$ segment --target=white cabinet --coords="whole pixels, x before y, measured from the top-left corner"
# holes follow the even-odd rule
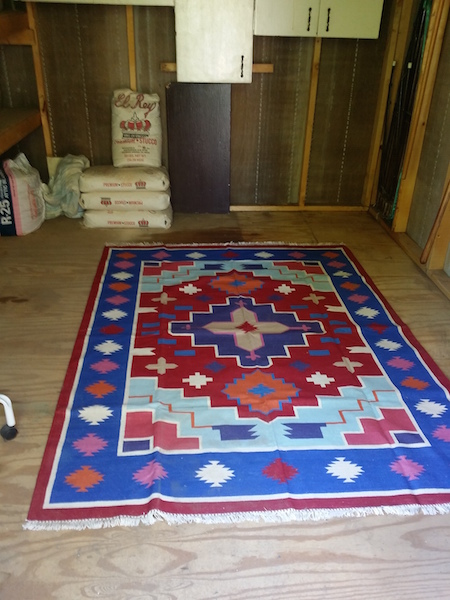
[[[383,0],[255,0],[255,35],[294,36],[309,36],[343,38],[378,38],[383,6]]]
[[[319,10],[319,3],[308,0],[255,0],[255,18],[254,31],[255,35],[280,36],[316,36],[318,24]]]
[[[168,6],[173,7],[175,0],[26,0],[24,1],[31,2],[64,3],[73,4],[96,4],[119,5],[153,6]]]
[[[175,0],[176,57],[178,82],[217,83],[249,83],[252,79],[253,47],[253,0]]]
[[[383,6],[383,0],[321,0],[320,7],[318,29],[317,37],[363,38],[378,38]]]

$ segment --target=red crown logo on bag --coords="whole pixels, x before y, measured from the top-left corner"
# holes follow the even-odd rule
[[[142,190],[146,188],[146,182],[141,180],[135,182],[136,189],[138,189]]]
[[[108,198],[101,198],[101,204],[105,206],[108,206],[112,204],[112,201]]]
[[[151,124],[149,120],[143,120],[139,119],[135,111],[132,118],[126,121],[121,121],[120,126],[121,129],[129,131],[147,131],[151,128]]]
[[[138,221],[138,225],[141,227],[148,227],[149,223],[148,220],[144,219],[142,219]]]

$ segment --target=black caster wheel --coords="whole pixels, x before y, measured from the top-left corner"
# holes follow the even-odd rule
[[[11,440],[15,438],[18,432],[18,431],[15,426],[10,426],[6,424],[0,429],[0,434],[3,438],[3,439],[7,441]]]

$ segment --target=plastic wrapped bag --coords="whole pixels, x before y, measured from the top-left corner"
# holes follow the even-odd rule
[[[69,154],[60,160],[57,166],[54,177],[49,181],[48,191],[44,194],[45,204],[45,218],[49,219],[64,215],[70,218],[81,218],[84,212],[79,203],[80,197],[80,177],[83,171],[90,166],[89,160],[83,155],[75,156]]]
[[[19,236],[28,234],[38,229],[41,225],[45,218],[45,207],[43,195],[43,187],[38,170],[32,167],[24,154],[20,153],[15,159],[8,159],[3,161],[0,168],[0,236]]]

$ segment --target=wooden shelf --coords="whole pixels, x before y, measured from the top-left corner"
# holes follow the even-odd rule
[[[0,109],[0,154],[2,154],[29,134],[41,125],[41,117],[39,109]]]
[[[36,28],[33,3],[28,3],[25,11],[0,11],[0,45],[30,46],[32,54],[39,100],[39,108],[0,108],[0,154],[4,153],[9,149],[42,125],[44,133],[44,139],[47,152],[51,155],[51,142],[48,130],[48,122],[45,108],[45,96],[39,51],[38,42],[35,32]]]
[[[0,44],[5,45],[32,45],[34,42],[34,32],[29,28],[27,12],[11,11],[0,12]]]
[[[268,72],[269,74],[274,72],[274,65],[270,63],[254,63],[252,66],[252,73],[259,73],[263,74]],[[175,73],[177,70],[177,66],[175,62],[161,62],[160,65],[160,71],[168,73]]]

